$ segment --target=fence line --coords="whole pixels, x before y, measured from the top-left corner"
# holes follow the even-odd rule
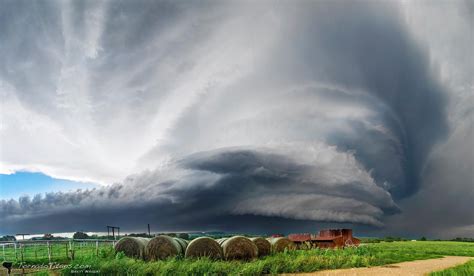
[[[0,243],[2,250],[2,254],[1,258],[4,261],[19,261],[23,262],[28,261],[46,261],[50,263],[54,261],[72,260],[76,257],[83,256],[99,255],[100,249],[105,248],[111,248],[115,246],[116,240],[88,239],[66,239],[62,240],[41,240],[13,241]]]

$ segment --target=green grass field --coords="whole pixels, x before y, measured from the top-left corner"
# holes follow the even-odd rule
[[[442,271],[431,273],[430,276],[470,276],[474,275],[474,260],[470,261],[465,264],[444,270]]]
[[[358,248],[331,250],[301,250],[279,253],[249,262],[239,261],[213,261],[205,258],[196,260],[191,260],[180,257],[162,261],[146,262],[125,257],[121,254],[116,255],[110,247],[103,247],[100,251],[98,256],[91,254],[76,255],[76,259],[68,264],[72,266],[61,271],[64,275],[70,275],[85,270],[94,270],[107,275],[227,275],[253,275],[304,272],[309,272],[326,269],[372,266],[415,260],[427,259],[450,255],[457,256],[474,256],[474,243],[430,241],[420,242],[387,242],[363,245]],[[458,269],[471,269],[472,265],[466,267]],[[457,274],[434,274],[438,275],[459,275]]]
[[[44,243],[32,243],[30,244],[24,244],[23,247],[17,247],[16,251],[12,245],[0,249],[0,260],[5,261],[12,261],[19,264],[22,260],[26,263],[31,264],[37,264],[48,263],[50,259],[49,258],[47,245]],[[103,249],[107,250],[113,247],[111,242],[105,243],[99,243],[98,249],[97,251],[95,242],[75,242],[73,247],[74,251],[74,256],[77,258],[81,258],[95,256]],[[68,263],[71,256],[71,248],[70,244],[66,242],[56,243],[52,242],[50,248],[51,262],[62,263]]]
[[[154,262],[146,262],[118,256],[114,257],[112,252],[103,255],[102,259],[88,258],[77,260],[72,264],[93,264],[91,268],[105,274],[134,275],[213,275],[217,274],[222,275],[232,274],[251,275],[304,272],[309,272],[326,269],[372,266],[394,263],[398,262],[433,258],[450,255],[465,256],[474,256],[474,243],[446,242],[393,242],[364,245],[360,247],[341,250],[302,250],[279,253],[249,262],[233,261],[213,261],[208,259],[190,260],[179,258]],[[64,270],[67,275],[71,270]]]

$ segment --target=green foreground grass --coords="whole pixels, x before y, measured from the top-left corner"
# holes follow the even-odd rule
[[[213,261],[206,258],[195,260],[184,259],[179,257],[162,261],[148,262],[127,258],[120,254],[116,256],[112,250],[102,250],[99,257],[89,257],[79,258],[71,263],[71,268],[63,269],[61,274],[68,275],[78,273],[77,267],[84,267],[88,270],[100,271],[101,274],[114,275],[234,275],[253,275],[287,273],[308,272],[329,269],[374,266],[406,261],[427,259],[445,256],[474,256],[474,243],[452,242],[393,242],[389,243],[368,244],[355,248],[332,250],[301,250],[279,253],[249,262],[237,261]],[[439,274],[443,275],[460,275],[458,274]]]
[[[61,270],[63,275],[80,274],[89,271],[97,271],[104,275],[230,275],[250,275],[307,272],[329,269],[374,266],[414,260],[428,259],[443,256],[474,256],[474,243],[462,242],[420,241],[414,242],[406,241],[404,242],[386,242],[365,244],[357,248],[330,250],[304,250],[292,251],[275,254],[249,262],[239,261],[215,261],[204,258],[196,260],[191,260],[178,257],[162,261],[146,262],[125,257],[121,254],[116,255],[111,246],[101,246],[97,257],[95,247],[82,247],[76,246],[75,260],[71,262],[67,257],[65,245],[56,245],[51,249],[54,253],[52,262],[69,265],[66,269]],[[29,247],[23,251],[24,264],[29,265],[39,264],[48,265],[47,253],[43,252],[45,249]],[[461,270],[468,271],[473,268],[474,264],[470,266],[462,267],[446,274],[434,274],[438,275],[471,275],[474,273],[460,274]],[[6,256],[12,261],[15,253],[7,251]],[[19,268],[21,257],[15,261],[14,266]],[[38,275],[47,275],[46,271]]]
[[[13,246],[9,246],[4,249],[0,247],[0,260],[11,261],[19,264],[22,260],[26,263],[31,264],[44,264],[50,262],[47,245],[45,244],[27,244],[20,247],[15,251]],[[112,246],[111,244],[99,244],[98,250],[96,250],[95,243],[93,242],[82,245],[81,242],[76,242],[74,248],[74,254],[76,258],[85,258],[97,255],[97,251],[110,250]],[[68,263],[71,255],[70,249],[67,243],[52,243],[50,249],[51,262],[58,263]]]
[[[474,275],[474,260],[472,260],[468,262],[462,265],[461,265],[451,268],[437,272],[434,272],[429,275],[432,276],[470,276]]]

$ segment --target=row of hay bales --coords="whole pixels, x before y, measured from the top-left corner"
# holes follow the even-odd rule
[[[184,239],[162,235],[151,239],[135,237],[125,237],[121,239],[116,243],[115,248],[116,252],[122,252],[129,257],[147,260],[160,260],[172,257],[183,255],[187,258],[191,258],[208,257],[212,259],[241,260],[249,260],[268,255],[274,252],[281,252],[285,250],[291,250],[296,248],[293,242],[284,237],[272,238],[265,239],[260,237],[254,238],[248,238],[241,236],[236,236],[216,240],[209,237],[199,237],[189,242]]]

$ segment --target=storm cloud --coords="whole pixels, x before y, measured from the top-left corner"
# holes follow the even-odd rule
[[[426,181],[442,184],[433,172],[448,168],[439,151],[462,152],[465,136],[459,135],[453,146],[443,145],[450,141],[456,126],[472,115],[460,115],[452,122],[452,89],[435,66],[426,45],[407,20],[407,8],[397,3],[369,1],[225,2],[61,2],[32,3],[6,0],[0,16],[1,55],[7,58],[0,65],[0,82],[2,97],[1,159],[2,171],[36,170],[58,177],[110,184],[97,189],[0,201],[1,231],[71,231],[80,229],[101,230],[105,220],[134,231],[141,224],[155,222],[163,229],[177,230],[224,229],[265,229],[273,219],[282,221],[281,230],[300,223],[343,223],[379,229],[399,218],[398,224],[411,227],[404,213],[417,209],[407,202],[429,188]],[[472,188],[472,170],[459,172],[455,183],[463,183]],[[460,217],[455,224],[465,228],[465,221]],[[464,126],[472,130],[472,121]],[[46,225],[40,221],[58,221]],[[473,164],[468,154],[466,163]]]

